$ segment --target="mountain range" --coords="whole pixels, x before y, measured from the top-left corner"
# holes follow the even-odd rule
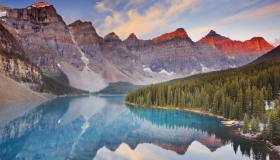
[[[8,36],[1,32],[0,39],[0,45],[3,50],[15,50],[43,72],[41,73],[55,77],[62,75],[66,75],[69,85],[76,88],[93,92],[105,88],[109,83],[122,81],[140,85],[150,84],[187,76],[193,74],[236,67],[249,63],[274,47],[261,37],[253,37],[251,40],[241,41],[232,40],[219,34],[212,30],[204,37],[200,41],[194,42],[183,28],[179,28],[172,32],[164,34],[149,40],[144,40],[140,39],[132,32],[127,39],[122,40],[113,32],[103,37],[98,34],[91,22],[85,22],[78,20],[68,25],[64,22],[63,18],[59,15],[54,7],[46,2],[39,3],[35,3],[25,8],[16,8],[0,7],[1,16],[0,19],[0,29],[4,28],[8,32],[10,37],[15,42],[8,47],[4,45],[9,43],[2,40]]]

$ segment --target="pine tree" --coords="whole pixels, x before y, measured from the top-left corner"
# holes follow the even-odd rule
[[[184,108],[185,104],[185,94],[182,90],[180,96],[181,94],[180,103],[179,107],[182,109]]]
[[[237,96],[237,104],[236,102],[237,108],[237,117],[238,119],[242,119],[243,115],[243,100],[244,102],[243,98],[243,94],[241,89],[239,89]]]
[[[244,116],[243,123],[244,123],[243,128],[243,133],[248,133],[249,131],[249,117],[246,113]]]
[[[251,107],[251,111],[249,115],[251,115],[252,117],[252,115],[256,117],[256,115],[257,117],[259,113],[258,110],[258,93],[256,87],[253,87],[252,90],[251,95],[252,93],[252,102],[251,100],[252,104]]]
[[[219,106],[218,108],[219,104],[219,95],[218,91],[216,92],[215,93],[213,101],[212,111],[213,113],[217,113],[218,111]]]
[[[270,101],[272,100],[272,95],[273,97],[272,92],[272,88],[270,84],[269,84],[267,88],[267,100]]]
[[[151,101],[151,93],[149,91],[146,95],[146,103],[147,105],[151,105],[152,104]]]
[[[251,127],[251,130],[255,132],[259,131],[259,122],[258,118],[253,117],[250,123]]]
[[[167,103],[168,105],[172,105],[172,101],[173,97],[172,95],[173,93],[171,87],[172,86],[168,86],[167,97]]]
[[[262,118],[265,112],[265,102],[263,93],[260,91],[258,93],[257,109],[257,117],[261,117]]]
[[[276,109],[270,114],[269,127],[268,126],[269,130],[269,137],[271,138],[269,138],[273,144],[279,145],[280,143],[280,109],[278,108]]]
[[[252,100],[251,95],[251,89],[249,86],[246,90],[245,97],[246,97],[245,100],[245,108],[246,112],[244,113],[250,114],[251,112],[251,105],[252,103],[251,98]]]

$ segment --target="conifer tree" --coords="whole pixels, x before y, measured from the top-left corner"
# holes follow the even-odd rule
[[[251,130],[255,132],[259,131],[259,122],[258,118],[253,117],[250,123],[251,127]]]
[[[244,116],[243,123],[244,123],[243,126],[243,133],[248,133],[249,131],[249,117],[246,113]]]
[[[243,98],[243,94],[241,89],[239,89],[237,96],[237,104],[236,102],[237,108],[237,117],[238,119],[242,119],[243,115],[243,100],[244,102]]]

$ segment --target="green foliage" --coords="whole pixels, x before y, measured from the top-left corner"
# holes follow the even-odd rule
[[[265,126],[264,130],[263,130],[261,135],[258,137],[263,140],[267,140],[271,142],[276,145],[280,145],[280,107],[279,100],[280,100],[279,98],[274,101],[275,105],[275,109],[272,110],[267,113],[268,115],[268,122],[269,120],[268,126]]]
[[[142,87],[130,93],[126,98],[126,102],[142,105],[147,105],[185,108],[196,107],[201,107],[204,111],[209,111],[215,114],[221,115],[227,118],[237,119],[241,120],[244,116],[245,112],[250,117],[258,117],[263,120],[265,113],[265,100],[271,101],[276,94],[279,93],[280,87],[280,60],[271,60],[269,61],[262,61],[258,63],[254,63],[240,68],[202,74],[196,75],[189,77],[175,80],[164,83]]]
[[[269,123],[268,127],[267,127],[265,132],[263,133],[265,138],[270,141],[274,144],[276,145],[280,145],[280,107],[279,105],[270,113],[269,118]]]
[[[251,125],[251,129],[252,131],[257,132],[259,131],[259,122],[260,124],[259,118],[257,118],[253,117],[251,120],[250,125]]]
[[[244,116],[243,123],[244,123],[243,128],[243,133],[248,133],[250,128],[249,127],[249,117],[246,113]]]

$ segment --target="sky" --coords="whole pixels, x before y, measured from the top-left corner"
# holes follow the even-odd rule
[[[193,41],[197,41],[208,33],[211,29],[222,35],[229,37],[235,40],[246,40],[256,36],[262,36],[271,43],[280,44],[280,0],[45,0],[55,6],[56,10],[64,19],[68,24],[79,19],[86,21],[91,21],[99,34],[103,36],[111,32],[115,32],[121,39],[125,39],[131,33],[135,33],[140,39],[149,39],[164,33],[173,31],[177,28],[184,28]],[[30,5],[35,0],[0,0],[0,5],[7,6],[13,8],[22,8]]]

